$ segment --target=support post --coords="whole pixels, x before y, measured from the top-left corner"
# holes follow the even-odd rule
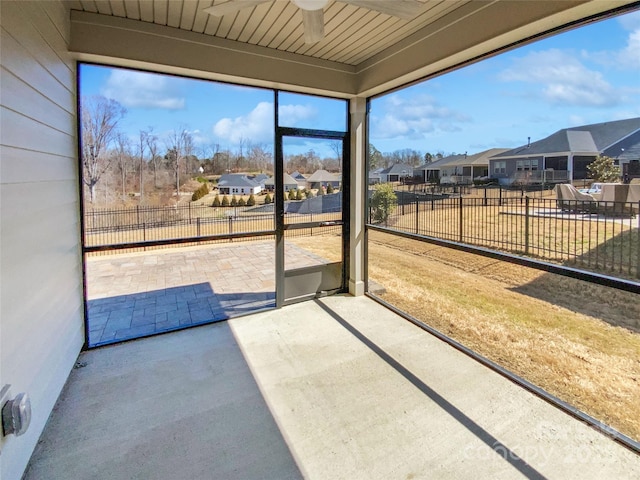
[[[349,232],[350,238],[349,273],[349,294],[356,296],[364,295],[366,287],[366,246],[365,223],[367,201],[366,197],[368,185],[368,177],[366,169],[367,138],[366,131],[367,101],[365,97],[355,97],[350,100],[350,137],[351,163],[349,175],[351,180],[350,185],[350,228]]]

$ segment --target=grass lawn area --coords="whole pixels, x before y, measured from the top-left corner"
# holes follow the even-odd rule
[[[369,251],[369,276],[387,290],[379,295],[385,300],[531,382],[636,440],[640,440],[640,304],[637,295],[486,258],[376,232],[370,232]],[[296,238],[294,243],[330,260],[336,260],[340,236],[326,237]]]

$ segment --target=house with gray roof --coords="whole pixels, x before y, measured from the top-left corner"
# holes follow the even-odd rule
[[[640,142],[640,117],[568,128],[560,130],[545,138],[490,157],[490,177],[497,179],[501,184],[522,183],[557,183],[568,182],[587,178],[587,167],[599,155],[606,155],[618,162],[629,163],[632,159],[634,148]],[[631,151],[631,155],[625,156],[626,149]]]
[[[341,180],[341,175],[337,174],[331,173],[325,170],[318,170],[306,179],[308,188],[313,189],[317,189],[323,187],[327,187],[330,183],[333,188],[339,188]]]
[[[471,184],[474,179],[484,177],[488,177],[489,167],[489,158],[509,150],[504,148],[493,148],[472,155],[462,154],[451,155],[426,165],[420,167],[414,170],[414,176],[424,182],[431,182],[438,181],[444,184]]]
[[[397,163],[383,170],[379,174],[381,182],[397,182],[405,178],[411,178],[413,175],[413,167],[409,165],[400,163]]]
[[[244,195],[257,194],[262,191],[262,186],[252,178],[250,178],[245,174],[225,174],[220,177],[217,186],[220,194],[235,194]]]
[[[284,172],[284,179],[283,177],[284,187],[284,191],[287,192],[291,190],[297,190],[299,187],[299,183],[290,175]],[[272,177],[264,181],[264,186],[265,190],[271,192],[275,191],[275,177]]]

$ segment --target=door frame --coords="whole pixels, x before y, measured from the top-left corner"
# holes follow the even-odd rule
[[[336,293],[344,293],[348,288],[349,249],[350,189],[350,135],[348,131],[342,132],[336,131],[295,128],[278,126],[277,117],[278,104],[276,99],[275,147],[274,169],[275,201],[275,244],[276,252],[275,256],[276,288],[276,308],[305,300],[285,299],[285,231],[290,228],[285,224],[284,209],[284,161],[283,142],[284,138],[310,138],[324,140],[337,140],[342,142],[342,185],[340,191],[342,198],[342,213],[341,217],[342,233],[342,254],[341,285]],[[304,223],[304,228],[317,227],[326,227],[327,222],[317,221]]]

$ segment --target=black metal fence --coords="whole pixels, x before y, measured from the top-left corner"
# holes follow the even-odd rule
[[[85,246],[100,246],[139,242],[146,242],[217,235],[227,235],[274,230],[274,213],[263,213],[253,214],[245,207],[215,207],[188,204],[183,206],[169,207],[153,207],[139,206],[132,208],[108,209],[95,209],[86,212],[84,220],[85,234]]]
[[[232,207],[214,207],[188,204],[190,205],[158,207],[137,206],[132,208],[106,209],[95,209],[87,211],[84,219],[85,247],[115,247],[120,249],[125,244],[149,242],[150,246],[142,249],[153,248],[153,242],[165,242],[161,247],[166,249],[166,240],[177,240],[194,239],[193,244],[199,244],[198,237],[208,237],[206,242],[250,240],[251,234],[275,231],[275,217],[272,208]],[[319,221],[331,223],[341,219],[341,207],[302,214],[290,213],[286,214],[286,224]],[[341,228],[327,226],[303,230],[289,235],[317,234],[336,234]],[[215,240],[210,237],[227,237],[226,240]],[[125,252],[136,251],[141,247],[134,247]],[[249,238],[237,238],[245,234]]]
[[[488,248],[574,266],[597,272],[604,272],[632,278],[640,278],[640,204],[621,202],[561,202],[551,198],[531,198],[527,196],[504,196],[500,198],[426,195],[414,194],[409,198],[400,194],[396,205],[391,208],[380,223],[387,227],[401,231]],[[370,212],[369,223],[373,223],[374,212]]]

